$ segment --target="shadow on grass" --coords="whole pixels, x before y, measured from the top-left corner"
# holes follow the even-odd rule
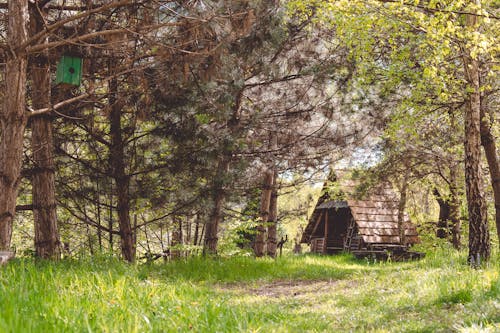
[[[397,270],[412,265],[411,263],[389,263],[385,262],[373,263],[363,260],[359,260],[348,254],[332,256],[309,255],[287,256],[275,259],[246,257],[218,258],[210,258],[196,257],[163,264],[142,265],[140,269],[143,276],[153,276],[157,278],[169,280],[200,281],[212,283],[217,282],[226,282],[230,283],[237,282],[268,281],[277,280],[316,280],[345,279],[351,276],[383,270],[388,271]]]
[[[447,322],[442,320],[464,305],[467,310],[461,325],[486,324],[499,320],[494,311],[500,288],[497,271],[493,269],[482,273],[443,256],[419,262],[395,263],[358,260],[347,254],[334,256],[302,255],[274,259],[249,257],[213,258],[197,257],[165,263],[141,264],[126,264],[118,259],[106,256],[54,262],[19,259],[0,268],[0,296],[5,330],[0,315],[0,331],[29,331],[34,326],[39,331],[84,331],[87,326],[95,330],[124,331],[147,331],[150,324],[152,331],[165,331],[190,330],[211,332],[240,331],[368,331],[379,327],[391,331],[446,331]],[[311,283],[307,293],[295,293],[295,289],[269,294],[267,288],[258,293],[252,283],[271,282],[331,280],[334,282]],[[471,298],[453,294],[477,285],[488,273],[492,282],[474,291]],[[223,283],[250,284],[250,288],[236,291],[217,289],[217,285]],[[459,276],[467,276],[470,282],[450,285]],[[24,311],[30,314],[29,321],[18,315]],[[422,287],[427,287],[429,296],[421,297]],[[415,283],[422,281],[427,273],[432,273],[425,284]],[[349,279],[358,280],[357,284],[350,284]]]
[[[191,282],[226,283],[283,280],[320,280],[345,279],[351,276],[380,271],[389,272],[408,268],[416,264],[412,262],[395,263],[387,262],[373,262],[357,259],[349,254],[343,254],[331,256],[323,256],[310,254],[295,256],[284,256],[276,259],[247,257],[193,257],[167,262],[163,262],[128,264],[115,257],[107,256],[98,256],[75,259],[66,259],[55,262],[30,258],[22,259],[16,259],[3,268],[15,275],[22,275],[24,271],[34,270],[47,277],[62,273],[81,275],[90,275],[104,272],[116,278],[124,275],[141,280],[152,279],[158,279],[170,282],[180,281]]]

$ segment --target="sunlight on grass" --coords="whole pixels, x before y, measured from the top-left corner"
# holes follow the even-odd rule
[[[461,332],[494,331],[500,328],[500,286],[498,262],[493,260],[487,267],[476,270],[465,265],[464,254],[442,252],[418,262],[400,263],[372,262],[354,259],[348,255],[329,257],[310,255],[281,257],[275,260],[244,257],[207,259],[195,258],[168,263],[128,265],[112,258],[98,258],[75,261],[49,262],[25,260],[17,260],[0,269],[0,332],[169,332],[188,331],[219,332],[297,332],[301,331],[416,332],[457,331]]]

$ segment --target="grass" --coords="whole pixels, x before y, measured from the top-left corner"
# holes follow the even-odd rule
[[[466,265],[465,254],[439,248],[421,261],[406,263],[376,263],[357,260],[347,255],[324,257],[308,255],[283,257],[276,260],[241,257],[210,259],[195,258],[168,263],[129,265],[112,258],[99,258],[50,262],[20,259],[0,268],[0,332],[291,332],[500,332],[500,283],[498,255],[483,269],[471,269]]]

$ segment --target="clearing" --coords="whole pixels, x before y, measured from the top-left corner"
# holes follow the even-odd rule
[[[498,256],[493,257],[491,263],[481,269],[471,269],[465,263],[466,254],[447,249],[438,249],[420,261],[401,263],[362,261],[348,255],[328,256],[303,255],[299,256],[285,256],[276,260],[241,257],[207,259],[193,258],[166,263],[128,265],[112,258],[99,258],[64,261],[58,263],[18,259],[0,268],[0,332],[272,332],[500,332],[500,282]]]

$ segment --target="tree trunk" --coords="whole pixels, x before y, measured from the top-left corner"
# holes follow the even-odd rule
[[[125,167],[124,144],[122,135],[121,118],[121,106],[117,98],[118,90],[118,85],[116,80],[111,80],[109,90],[110,96],[109,101],[111,109],[109,117],[111,142],[110,153],[110,164],[114,181],[116,186],[117,204],[117,209],[120,235],[121,239],[121,250],[123,258],[130,262],[134,262],[136,252],[134,232],[131,225],[130,214],[129,177],[126,173]]]
[[[480,161],[481,160],[480,141],[481,105],[479,75],[479,65],[478,60],[473,58],[469,53],[463,55],[465,78],[469,88],[465,110],[465,168],[466,192],[469,220],[469,262],[473,265],[489,259],[490,255],[490,243],[485,199],[482,191]],[[477,16],[468,14],[466,17],[466,26],[471,27],[475,27],[477,23]]]
[[[461,247],[461,228],[460,211],[459,213],[460,205],[460,199],[458,183],[457,177],[458,169],[459,164],[457,164],[450,167],[450,184],[449,213],[449,217],[452,227],[452,243],[455,249],[459,250]]]
[[[260,222],[257,226],[257,232],[254,245],[254,252],[257,257],[261,257],[265,255],[266,251],[265,247],[266,239],[266,226],[269,220],[271,196],[273,188],[274,173],[271,169],[267,169],[264,173],[263,182],[261,193],[260,216]]]
[[[204,240],[203,255],[210,254],[217,254],[218,236],[218,230],[223,217],[222,212],[226,196],[226,186],[229,169],[234,151],[233,144],[225,142],[223,151],[217,165],[217,170],[213,180],[212,189],[212,203],[213,205],[209,220],[204,227]],[[230,119],[226,123],[232,138],[238,135],[241,125],[240,117],[241,107],[241,103],[243,95],[243,89],[240,89],[236,94],[235,101]]]
[[[16,202],[22,162],[23,144],[24,134],[27,121],[26,104],[27,57],[23,50],[16,49],[28,39],[28,0],[19,0],[17,1],[8,1],[8,14],[7,43],[9,50],[3,53],[6,55],[5,69],[5,89],[4,104],[0,116],[0,250],[9,250],[11,244],[12,224],[15,213]]]
[[[435,198],[438,203],[439,207],[439,214],[436,233],[436,237],[443,239],[448,238],[450,227],[450,204],[448,199],[442,197],[441,193],[440,193],[436,187],[433,191]]]
[[[101,230],[102,224],[101,208],[101,204],[100,197],[101,197],[100,192],[100,178],[96,176],[96,186],[95,199],[95,203],[97,215],[97,225],[98,223],[97,234],[99,247],[99,251],[102,253],[103,252],[102,235],[102,228]]]
[[[182,243],[189,244],[191,243],[192,227],[192,221],[190,217],[188,216],[186,216],[186,222],[184,225],[185,232],[184,235],[185,235],[184,237],[185,241]]]
[[[38,257],[55,259],[60,258],[60,243],[57,224],[55,188],[55,170],[53,152],[54,147],[52,122],[49,115],[42,115],[31,118],[32,133],[31,140],[34,167],[32,180],[33,206],[35,233],[35,252]],[[35,109],[48,107],[50,103],[50,67],[48,61],[48,50],[32,57],[32,66],[30,70],[32,82],[32,104]],[[42,30],[44,21],[39,10],[33,8],[30,12],[31,33],[34,34]]]
[[[108,212],[109,216],[108,224],[109,234],[108,233],[109,241],[109,253],[113,253],[114,246],[113,227],[113,183],[111,179],[110,183],[109,202],[109,208]],[[110,161],[110,165],[111,167],[111,163]]]
[[[407,197],[409,177],[410,175],[408,170],[404,176],[401,186],[400,191],[400,199],[398,205],[398,228],[399,240],[402,245],[406,247],[405,227],[404,225],[405,221],[404,216],[405,218],[404,212],[406,205],[407,201]]]
[[[269,208],[269,214],[267,224],[268,224],[267,231],[267,254],[271,257],[275,258],[277,254],[277,220],[278,210],[277,203],[278,197],[277,180],[278,174],[276,161],[274,155],[271,162],[273,175],[272,184],[272,188],[270,201]],[[270,150],[275,152],[278,148],[278,139],[277,132],[272,131],[269,138]]]
[[[278,210],[277,206],[278,200],[278,193],[276,184],[277,180],[277,174],[276,170],[274,171],[273,188],[271,194],[269,212],[267,234],[267,253],[270,257],[275,258],[277,254],[277,225],[278,221],[277,220]]]
[[[195,219],[195,227],[193,243],[192,244],[196,246],[197,245],[198,245],[199,234],[200,218],[199,213],[197,213]]]
[[[205,236],[206,230],[206,224],[203,224],[202,227],[199,238],[198,243],[195,245],[201,246]]]
[[[217,254],[218,236],[218,229],[222,219],[222,211],[226,196],[225,187],[225,182],[224,178],[229,170],[230,158],[227,156],[222,156],[218,163],[217,170],[212,188],[212,197],[213,205],[209,219],[209,220],[205,227],[204,245],[203,254]]]
[[[490,121],[487,117],[482,107],[481,110],[481,126],[480,124],[481,141],[485,154],[489,169],[491,184],[492,184],[495,210],[495,218],[498,238],[500,241],[500,173],[499,160],[497,154],[497,149],[494,136],[491,131],[491,125],[493,118]]]
[[[92,257],[94,254],[94,249],[92,237],[90,228],[90,224],[89,223],[85,223],[86,231],[87,240],[89,248],[89,252]],[[86,212],[85,215],[87,216]]]
[[[183,244],[182,229],[182,219],[177,216],[176,215],[173,219],[174,224],[173,227],[171,242],[171,248]],[[177,259],[181,257],[181,251],[178,249],[171,249],[170,254],[171,252],[171,258],[173,259]]]

